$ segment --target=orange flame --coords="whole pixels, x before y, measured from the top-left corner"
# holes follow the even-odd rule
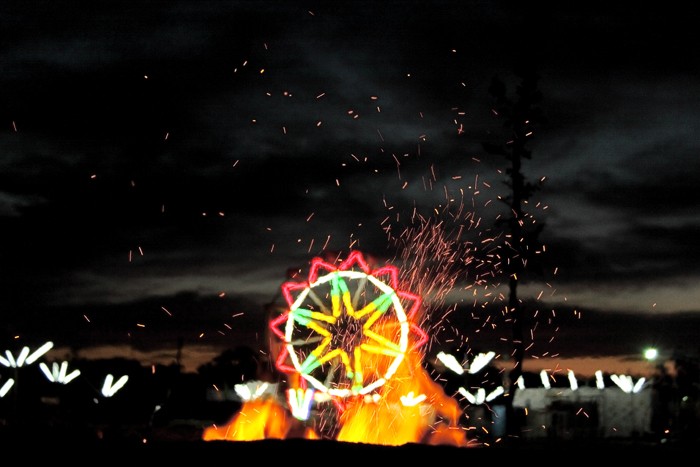
[[[271,438],[281,439],[299,437],[307,439],[331,438],[342,441],[396,446],[411,443],[438,445],[468,446],[466,430],[458,424],[463,413],[457,401],[446,395],[443,388],[432,379],[422,364],[422,353],[418,350],[427,340],[426,334],[415,325],[416,314],[420,308],[421,298],[403,291],[396,294],[410,305],[411,310],[400,319],[389,313],[385,315],[377,311],[377,301],[362,307],[354,306],[348,286],[344,283],[327,285],[331,291],[325,291],[332,299],[333,321],[345,311],[362,324],[362,342],[352,342],[355,352],[348,352],[339,347],[330,352],[331,339],[329,330],[324,327],[326,320],[310,303],[308,310],[296,316],[308,333],[295,336],[295,340],[313,342],[316,347],[310,354],[304,354],[299,360],[326,369],[326,377],[335,388],[352,387],[353,395],[349,397],[337,397],[327,393],[314,400],[317,411],[303,421],[294,417],[306,418],[303,413],[292,412],[292,404],[297,409],[309,399],[284,406],[274,397],[245,402],[240,411],[224,427],[210,427],[204,430],[203,440],[229,440],[250,441]],[[296,394],[307,394],[308,382],[292,366],[283,363],[290,355],[281,342],[277,342],[278,367],[288,373],[287,388],[299,390]],[[317,259],[313,264],[308,283],[288,282],[283,288],[288,305],[295,303],[294,294],[316,282],[319,269],[335,270],[333,265]],[[271,322],[271,330],[282,339],[293,340],[276,327],[294,317],[286,310]],[[351,256],[338,268],[343,271],[356,263],[367,273],[371,270],[357,252]],[[378,276],[388,276],[393,289],[397,288],[398,271],[394,268],[385,267],[374,271]],[[372,289],[361,289],[353,295],[374,297]],[[331,379],[337,371],[345,378],[339,382]],[[398,344],[405,334],[412,345]],[[339,354],[342,364],[332,363]],[[383,289],[380,296],[383,300],[388,294]],[[370,387],[374,390],[356,391]]]
[[[465,430],[458,424],[462,410],[456,400],[446,395],[442,387],[433,380],[422,366],[419,353],[406,353],[406,358],[395,375],[374,398],[370,396],[359,396],[347,401],[337,420],[339,428],[335,439],[339,441],[398,446],[409,443],[420,443],[434,445],[469,446]],[[320,439],[320,435],[313,428],[294,418],[276,398],[270,397],[245,402],[241,409],[226,425],[206,427],[202,440],[252,441],[266,439],[287,439],[291,438]],[[378,369],[382,364],[373,366]]]
[[[202,440],[207,441],[219,440],[238,441],[248,441],[268,439],[286,439],[291,432],[295,421],[287,411],[272,398],[266,398],[245,402],[239,412],[225,425],[221,427],[215,425],[204,429]]]
[[[376,402],[364,398],[349,406],[340,417],[341,428],[337,437],[338,441],[359,442],[387,445],[400,445],[409,443],[447,444],[467,446],[466,434],[458,425],[461,410],[456,400],[446,395],[441,387],[432,379],[421,365],[418,353],[408,353],[399,370],[389,382],[382,387],[381,396]],[[449,437],[438,434],[449,429],[453,434]]]

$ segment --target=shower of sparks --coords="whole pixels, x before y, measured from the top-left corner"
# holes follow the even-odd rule
[[[431,337],[430,345],[435,344],[439,330],[449,326],[449,315],[457,309],[456,303],[446,304],[450,299],[462,294],[457,300],[463,300],[465,296],[474,298],[475,309],[478,305],[483,306],[491,300],[488,289],[493,285],[500,264],[492,260],[488,254],[477,255],[480,248],[489,248],[491,243],[487,238],[479,243],[478,237],[482,236],[478,230],[481,220],[475,213],[467,208],[467,203],[463,200],[456,205],[449,204],[441,211],[435,210],[432,216],[426,217],[414,211],[411,218],[411,225],[403,229],[398,235],[394,235],[392,228],[385,229],[390,244],[396,247],[397,262],[401,263],[402,280],[419,293],[425,299],[421,325]],[[483,290],[481,303],[477,303],[479,289]]]

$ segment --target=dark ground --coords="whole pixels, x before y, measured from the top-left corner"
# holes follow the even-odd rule
[[[389,467],[398,467],[402,462],[412,466],[420,463],[431,467],[432,462],[468,464],[475,462],[495,462],[500,466],[504,462],[538,463],[545,465],[570,462],[577,465],[609,462],[617,458],[628,465],[634,461],[641,461],[643,465],[664,460],[677,462],[695,458],[695,452],[700,444],[697,440],[659,442],[648,440],[609,439],[567,440],[514,440],[486,446],[460,447],[446,445],[408,444],[400,446],[390,446],[322,440],[290,439],[269,439],[257,441],[205,441],[188,439],[130,438],[97,439],[90,434],[61,430],[29,430],[0,432],[0,442],[5,448],[6,455],[13,453],[14,463],[35,465],[39,462],[55,463],[59,459],[65,459],[69,465],[117,465],[129,467],[134,463],[141,465],[153,464],[157,466],[199,464],[222,466],[277,461],[308,465],[314,463],[358,466],[390,462]]]

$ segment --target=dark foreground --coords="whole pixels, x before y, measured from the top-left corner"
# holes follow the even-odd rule
[[[644,465],[653,460],[683,460],[689,454],[694,458],[698,442],[662,443],[637,440],[556,440],[518,441],[487,446],[463,447],[444,445],[407,444],[400,446],[393,446],[340,442],[330,440],[272,439],[252,441],[134,440],[108,440],[71,438],[60,434],[46,437],[40,433],[26,434],[21,438],[13,436],[2,436],[2,444],[25,465],[38,465],[33,461],[52,462],[63,458],[71,465],[122,465],[127,467],[150,464],[162,466],[195,464],[222,465],[278,461],[307,465],[318,463],[322,465],[375,465],[389,462],[389,467],[399,467],[403,464],[433,467],[435,463],[448,464],[453,462],[465,465],[475,462],[527,462],[547,465],[553,463],[610,462],[610,455],[626,463],[636,460],[644,461]]]

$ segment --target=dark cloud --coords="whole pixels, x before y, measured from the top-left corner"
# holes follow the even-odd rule
[[[479,293],[459,300],[495,303],[487,286],[467,287],[473,278],[493,277],[496,291],[499,262],[487,240],[499,235],[494,219],[508,210],[498,199],[506,194],[507,160],[484,153],[482,141],[503,142],[509,138],[492,112],[488,86],[493,75],[503,79],[512,93],[517,87],[516,67],[527,65],[539,72],[545,118],[532,137],[533,158],[523,168],[530,180],[548,179],[527,208],[545,227],[546,267],[577,307],[600,310],[631,309],[648,314],[695,310],[698,257],[697,174],[697,60],[691,46],[698,14],[690,11],[602,4],[506,5],[478,1],[297,3],[293,2],[9,2],[0,6],[0,23],[6,38],[0,51],[0,152],[0,225],[3,235],[0,305],[7,311],[3,335],[33,332],[19,316],[30,317],[39,334],[77,325],[76,345],[90,345],[89,335],[144,348],[167,341],[172,335],[217,332],[226,319],[221,291],[249,316],[276,295],[289,267],[304,268],[317,253],[362,248],[384,258],[411,263],[396,250],[415,248],[417,255],[460,251],[456,269],[458,288]],[[445,242],[441,250],[412,244],[406,232],[426,218],[443,219],[442,229],[463,229],[462,244]],[[165,320],[160,306],[179,306],[187,312]],[[626,325],[622,318],[603,324],[610,333]],[[478,268],[462,256],[486,255]],[[133,325],[160,315],[145,331]],[[542,277],[523,279],[535,290]],[[466,333],[476,333],[468,321],[460,323]],[[473,323],[483,327],[487,317],[481,313]],[[403,234],[406,244],[390,243]],[[95,316],[90,327],[82,315]],[[668,336],[680,331],[668,324]]]
[[[171,296],[157,296],[109,305],[99,302],[77,306],[47,306],[29,311],[12,325],[12,333],[26,342],[52,341],[56,347],[71,347],[76,350],[105,345],[121,345],[140,350],[152,350],[176,345],[178,339],[184,340],[188,345],[193,344],[224,347],[235,345],[266,346],[267,323],[270,318],[263,306],[239,297],[201,296],[195,292],[183,291]],[[13,346],[11,338],[3,341],[6,348]]]

